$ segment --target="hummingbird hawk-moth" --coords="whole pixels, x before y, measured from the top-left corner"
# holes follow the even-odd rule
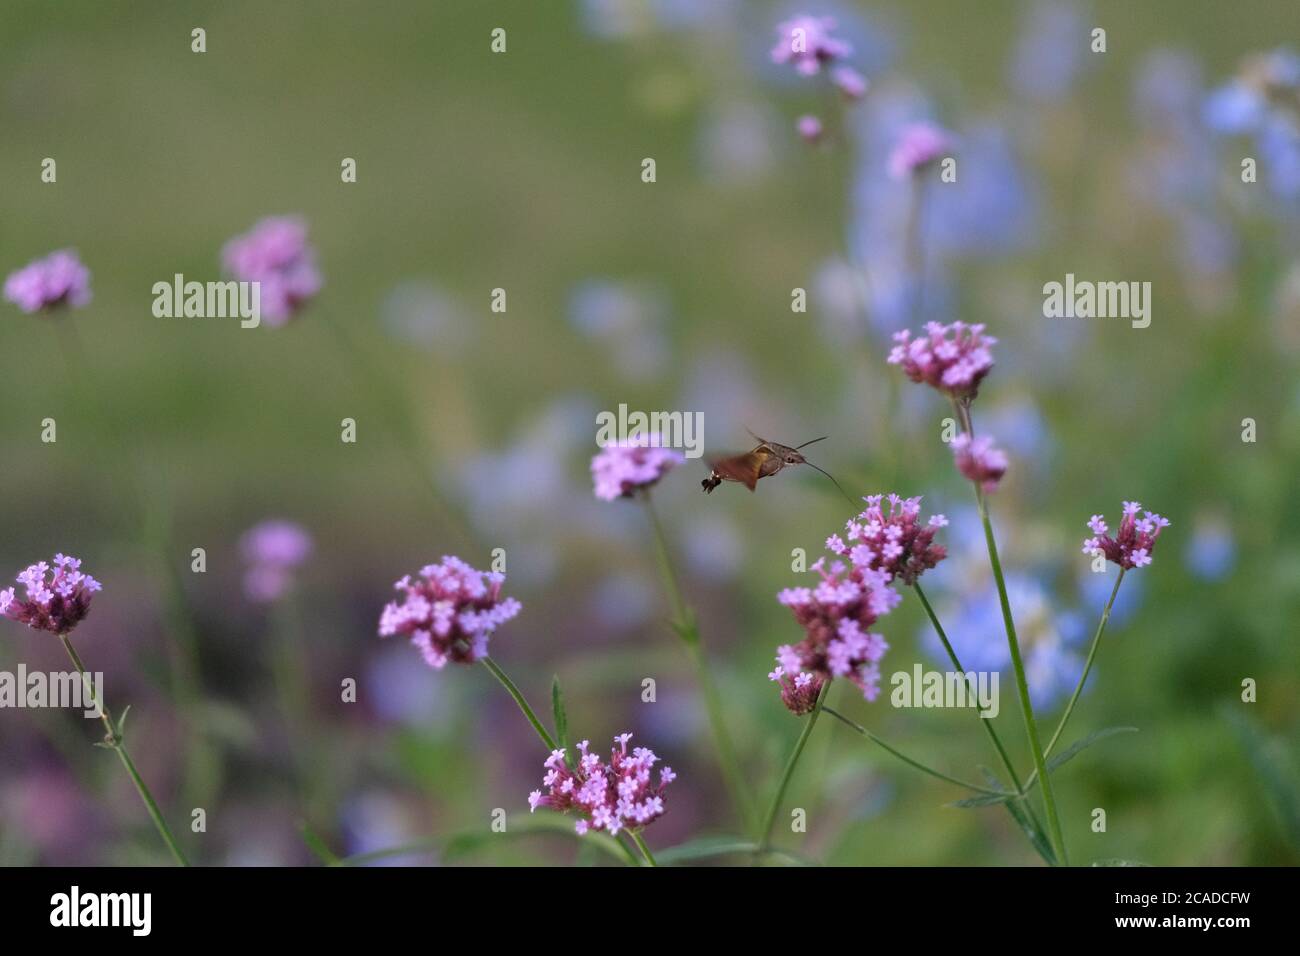
[[[711,493],[724,481],[742,482],[752,493],[756,488],[758,480],[776,474],[788,465],[806,464],[829,478],[850,502],[854,503],[832,475],[807,460],[800,450],[830,436],[823,436],[794,447],[788,446],[764,439],[750,432],[758,444],[753,450],[743,454],[710,460],[711,471],[708,477],[702,480],[702,487],[705,493]]]

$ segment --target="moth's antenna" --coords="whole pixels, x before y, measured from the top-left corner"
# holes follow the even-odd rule
[[[795,450],[799,450],[809,445],[825,440],[831,436],[822,436],[820,437],[809,441],[797,446]]]
[[[852,499],[832,475],[811,462],[805,460],[804,464],[807,464],[830,479],[832,482],[850,504],[857,508],[858,503]]]

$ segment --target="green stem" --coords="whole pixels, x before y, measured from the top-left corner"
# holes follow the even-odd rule
[[[66,633],[60,633],[59,638],[82,679],[83,684],[93,703],[100,712],[100,716],[108,732],[104,743],[116,752],[139,794],[156,828],[177,862],[182,866],[188,866],[188,862],[167,825],[150,791],[130,758],[118,729],[114,724],[111,715],[103,702],[96,699],[91,681],[87,678],[86,669]]]
[[[824,683],[813,710],[808,717],[784,769],[777,788],[764,820],[760,834],[760,853],[766,850],[770,840],[771,830],[796,766],[804,748],[820,715],[832,681],[828,679]]]
[[[977,482],[972,482],[985,535],[986,545],[998,593],[1017,685],[1019,699],[1037,775],[1043,780],[1043,796],[1053,850],[1060,862],[1069,865],[1052,786],[1046,770],[1044,752],[1041,746],[1034,718],[1019,645],[983,487]],[[960,400],[954,397],[953,406],[966,433],[973,438],[975,433],[970,411],[970,399]]]
[[[490,657],[486,656],[480,659],[483,664],[498,680],[512,697],[548,749],[552,751],[559,749],[557,743],[533,710],[520,690],[498,665]]]
[[[965,671],[936,614],[918,582],[914,582],[912,586],[926,612],[952,663],[957,671],[964,675]],[[1018,794],[1023,794],[1024,790],[1013,764],[990,719],[979,717],[979,721],[990,738]]]
[[[642,496],[652,529],[657,560],[669,599],[673,616],[672,626],[683,641],[700,686],[724,780],[734,805],[747,830],[753,825],[752,809],[734,745],[727,727],[720,696],[709,669],[698,625],[692,612],[687,606],[670,554],[665,533],[647,490]]]
[[[1045,758],[1034,718],[1024,666],[995,539],[983,490],[976,485],[976,493],[989,556],[999,597],[1022,712],[1036,770],[1041,780],[1049,831],[1056,856],[1064,865],[1069,865],[1053,789],[1045,765]]]
[[[1115,584],[1104,609],[1089,650],[1083,672],[1055,730],[1044,751],[1045,758],[1050,754],[1058,741],[1071,715],[1092,668],[1101,640],[1126,569],[1121,568]],[[1036,778],[1037,770],[1029,778],[1026,784],[1026,789],[1032,787]]]
[[[652,854],[641,835],[638,831],[628,831],[631,838],[641,853],[645,860],[647,865],[656,868],[657,864]]]
[[[887,743],[872,732],[826,705],[823,710],[866,738],[909,765],[929,775],[980,794],[995,796],[1012,796],[1006,792],[990,789],[966,782],[933,769],[907,756]]]
[[[992,720],[977,716],[998,753],[1020,800],[1024,801],[1029,786],[1022,784],[1007,751],[995,729]],[[956,670],[964,674],[966,670],[961,663],[938,618],[917,581],[912,585],[947,653]],[[1032,806],[1025,800],[1024,809],[1029,823],[1040,841],[1046,843],[1042,827]],[[1008,806],[1008,811],[1015,819],[1015,813]],[[1037,850],[1039,845],[1031,838]]]

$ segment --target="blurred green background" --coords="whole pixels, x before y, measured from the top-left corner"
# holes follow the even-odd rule
[[[757,2],[31,3],[9,0],[0,14],[0,264],[6,274],[53,249],[75,247],[93,274],[94,302],[69,316],[30,317],[3,303],[3,574],[61,550],[78,555],[105,586],[76,640],[116,711],[131,703],[131,750],[193,859],[207,864],[312,863],[301,823],[341,856],[432,837],[427,851],[395,862],[594,862],[573,838],[522,833],[544,755],[504,692],[480,669],[427,670],[414,649],[375,635],[393,580],[451,552],[483,568],[500,546],[523,613],[493,637],[492,653],[540,707],[559,674],[574,734],[600,742],[627,728],[678,770],[667,815],[646,833],[657,849],[706,833],[735,833],[691,672],[670,630],[641,509],[594,499],[587,471],[599,409],[700,410],[710,451],[744,447],[746,426],[791,445],[827,433],[814,458],[854,494],[898,490],[950,515],[950,559],[928,589],[962,648],[999,647],[1001,632],[969,609],[987,589],[965,488],[938,436],[947,405],[885,364],[890,330],[909,324],[886,300],[891,199],[881,148],[901,116],[924,114],[958,134],[960,200],[933,206],[925,305],[938,318],[985,322],[1001,344],[974,413],[1013,457],[993,512],[1006,564],[1047,607],[1035,632],[1068,671],[1103,604],[1079,549],[1087,518],[1132,498],[1172,519],[1151,567],[1133,573],[1065,742],[1107,725],[1140,727],[1083,753],[1055,777],[1075,861],[1121,858],[1157,864],[1292,864],[1300,861],[1300,800],[1297,796],[1300,408],[1300,214],[1275,161],[1256,185],[1238,181],[1252,139],[1207,131],[1201,105],[1237,74],[1244,57],[1300,35],[1300,7],[1287,2],[761,4]],[[796,584],[791,549],[815,555],[848,515],[831,485],[809,470],[703,497],[693,461],[656,489],[754,793],[765,801],[799,728],[766,679],[775,646],[800,636],[775,591]],[[1037,859],[1004,812],[944,807],[959,796],[829,721],[819,726],[786,804],[808,808],[808,833],[778,835],[779,846],[830,864],[1031,864]],[[119,767],[71,711],[0,711],[0,860],[6,863],[159,863],[167,857]],[[306,218],[326,285],[290,327],[241,330],[234,320],[154,318],[153,282],[218,278],[222,243],[277,213]],[[864,103],[828,109],[841,130],[819,149],[797,140],[794,117],[828,108],[816,85],[768,62],[777,22],[799,9],[836,16],[873,88]],[[870,705],[838,686],[835,705],[909,753],[967,779],[994,759],[970,714]],[[270,516],[299,522],[317,543],[292,595],[269,609],[244,597],[238,535]],[[1042,318],[1041,285],[1065,276],[1153,282],[1153,324]],[[937,665],[912,597],[877,626],[892,644],[883,672]],[[0,668],[63,668],[54,638],[7,623],[0,631]],[[998,723],[1029,767],[1009,678]],[[513,836],[486,840],[494,807],[508,810]],[[1106,53],[1086,51],[1091,27],[1107,29]],[[358,443],[339,442],[342,418],[358,420]],[[793,288],[809,289],[808,313],[790,312]],[[358,182],[339,182],[342,158],[357,159]],[[57,159],[58,183],[40,182],[42,158]],[[207,53],[190,52],[192,28],[207,30]],[[507,29],[507,53],[489,51],[494,27]],[[58,442],[40,442],[43,418],[57,419]],[[343,679],[357,679],[358,702],[340,702]],[[656,159],[657,183],[640,181],[642,158]],[[643,678],[657,680],[658,702],[641,703]],[[206,809],[207,832],[190,832],[192,808]],[[1241,703],[1242,679],[1258,682],[1258,702]],[[504,315],[489,310],[493,288],[508,292]],[[1094,807],[1107,810],[1107,832],[1090,831]],[[207,572],[189,570],[196,547],[207,549]],[[1243,418],[1256,420],[1258,441],[1241,442]]]

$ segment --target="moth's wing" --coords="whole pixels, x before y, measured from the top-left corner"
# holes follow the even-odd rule
[[[711,462],[711,467],[721,479],[744,483],[752,492],[755,488],[765,459],[756,451],[752,451],[744,454],[720,459]]]
[[[772,448],[771,444],[764,444],[753,452],[762,458],[758,477],[767,477],[775,474],[781,470],[786,464],[784,456]]]

